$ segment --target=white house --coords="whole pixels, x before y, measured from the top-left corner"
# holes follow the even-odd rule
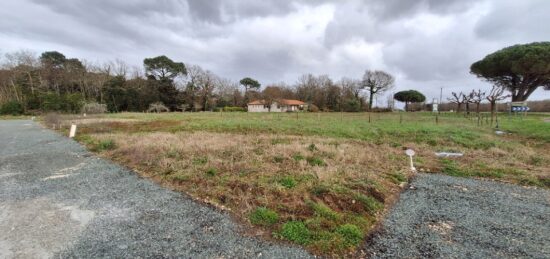
[[[283,99],[279,99],[273,101],[270,106],[265,100],[256,100],[248,103],[248,112],[286,112],[303,111],[307,110],[307,104],[303,102],[298,100]]]

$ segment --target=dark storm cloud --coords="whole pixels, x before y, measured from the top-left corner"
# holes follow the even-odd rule
[[[303,73],[327,74],[336,80],[343,76],[360,78],[366,69],[383,69],[397,76],[398,89],[418,88],[432,97],[432,90],[444,86],[450,91],[462,87],[488,87],[485,83],[469,74],[469,65],[489,53],[513,44],[550,40],[550,31],[544,26],[550,23],[550,1],[544,0],[517,1],[513,0],[346,0],[311,0],[293,1],[271,0],[262,1],[252,0],[229,1],[225,0],[98,0],[94,1],[76,0],[8,0],[0,2],[0,49],[3,53],[24,48],[41,52],[53,48],[76,57],[100,61],[117,58],[126,60],[139,67],[144,57],[164,54],[176,60],[200,65],[222,76],[237,80],[244,76],[256,77],[264,84],[285,80],[292,84]],[[549,95],[539,91],[534,96],[542,98]]]

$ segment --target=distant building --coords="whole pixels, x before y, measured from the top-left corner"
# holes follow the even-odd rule
[[[290,112],[303,111],[307,110],[307,103],[297,100],[283,99],[280,99],[272,101],[271,105],[264,100],[256,100],[248,103],[248,112]]]

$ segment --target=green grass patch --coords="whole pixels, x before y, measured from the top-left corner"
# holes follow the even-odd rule
[[[344,246],[347,247],[354,247],[358,245],[362,242],[364,237],[363,233],[360,228],[352,224],[345,224],[337,228],[336,233],[340,234],[343,237],[344,241]]]
[[[379,201],[374,198],[374,197],[361,194],[356,194],[355,199],[361,203],[364,207],[365,210],[373,214],[383,209],[384,205]]]
[[[281,229],[280,235],[284,238],[290,241],[297,243],[297,244],[306,245],[311,242],[311,234],[310,232],[303,222],[299,221],[291,221],[284,224]]]
[[[249,218],[252,224],[257,225],[265,226],[269,226],[273,225],[277,223],[279,219],[279,216],[276,212],[265,207],[258,207],[250,214]]]
[[[313,210],[315,215],[319,217],[325,218],[331,220],[338,220],[340,217],[340,215],[329,207],[322,203],[318,202],[307,201],[306,204]]]
[[[96,150],[100,152],[102,151],[115,149],[116,147],[116,145],[114,141],[110,139],[106,139],[108,140],[103,140],[98,143],[97,142]]]

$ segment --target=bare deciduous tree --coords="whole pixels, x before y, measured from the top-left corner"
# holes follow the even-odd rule
[[[496,110],[496,106],[497,102],[505,99],[511,96],[512,95],[504,95],[504,87],[493,85],[492,89],[486,97],[490,104],[491,116],[491,125],[493,122]]]
[[[481,91],[481,89],[476,90],[478,91],[474,90],[471,92],[472,98],[472,103],[476,104],[476,113],[479,114],[480,112],[480,106],[481,102],[485,99],[485,95],[486,93]]]
[[[372,109],[373,102],[375,94],[380,94],[393,88],[395,80],[393,76],[383,71],[376,70],[374,71],[369,70],[364,73],[363,79],[363,87],[369,91],[369,109]]]
[[[457,111],[455,112],[459,113],[461,110],[461,109],[463,102],[462,103],[463,97],[463,93],[461,92],[457,94],[456,92],[452,92],[451,97],[446,99],[448,100],[448,101],[457,105]]]

